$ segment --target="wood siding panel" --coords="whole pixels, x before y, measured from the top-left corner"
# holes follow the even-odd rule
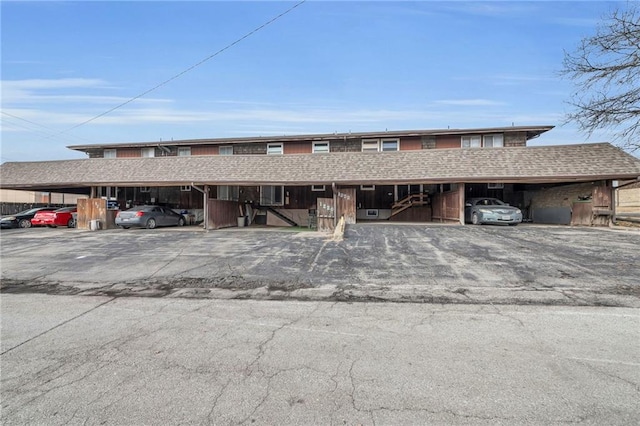
[[[410,138],[404,138],[400,140],[400,150],[402,151],[413,150],[421,150],[422,148],[422,139],[419,137],[414,137]]]
[[[461,135],[444,135],[436,138],[436,149],[449,148],[461,148]]]
[[[141,149],[139,148],[118,148],[116,151],[116,157],[119,158],[137,158],[141,157]]]
[[[336,201],[337,217],[340,218],[344,216],[346,224],[356,224],[356,188],[339,188],[335,195]]]
[[[192,156],[199,155],[218,155],[219,151],[218,146],[205,145],[203,146],[192,146],[191,149],[191,154]]]
[[[433,195],[432,202],[432,216],[434,220],[437,219],[441,221],[460,221],[460,196],[458,190],[444,193],[437,193]]]
[[[317,198],[317,221],[318,231],[325,232],[333,232],[335,227],[334,222],[335,215],[334,204],[334,200],[331,198]]]
[[[208,202],[207,229],[218,229],[228,227],[238,226],[238,218],[240,214],[239,203],[235,201],[220,200],[214,199],[209,199]]]
[[[290,142],[284,143],[283,148],[284,154],[305,154],[312,153],[312,143],[308,141],[303,141],[301,142]]]

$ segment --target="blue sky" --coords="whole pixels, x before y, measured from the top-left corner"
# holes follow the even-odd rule
[[[179,74],[292,7],[296,2],[267,1],[253,2],[183,1],[63,2],[1,1],[2,34],[2,161],[31,161],[80,158],[84,155],[67,149],[66,145],[290,134],[505,126],[510,125],[557,125],[554,129],[529,144],[534,145],[611,141],[612,136],[603,132],[588,138],[573,125],[562,125],[572,84],[558,77],[564,50],[573,50],[582,37],[593,34],[602,17],[620,2],[427,2],[379,1],[357,2],[307,1],[281,18],[190,71],[142,97],[91,122],[78,126]]]

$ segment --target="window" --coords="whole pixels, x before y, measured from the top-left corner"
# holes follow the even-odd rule
[[[220,146],[219,149],[219,155],[233,155],[233,146]]]
[[[177,153],[178,156],[191,156],[191,148],[189,147],[179,147]]]
[[[378,152],[379,148],[379,141],[377,140],[362,140],[362,152]]]
[[[143,193],[150,193],[151,191],[150,187],[140,187],[140,192]]]
[[[217,199],[222,200],[238,200],[239,194],[239,186],[234,186],[222,185],[217,187]]]
[[[388,151],[398,151],[399,149],[399,141],[396,139],[390,139],[386,140],[382,140],[381,143],[381,150],[385,152]]]
[[[488,189],[502,189],[504,188],[504,184],[502,183],[488,183],[487,186]]]
[[[330,152],[330,149],[329,142],[314,142],[313,144],[313,148],[312,152],[315,153],[326,153]]]
[[[283,186],[261,186],[261,204],[269,206],[270,205],[280,206],[284,205],[283,198],[284,189]]]
[[[152,148],[142,148],[141,151],[141,156],[144,157],[148,158],[149,157],[155,157],[155,148],[151,147]]]
[[[375,185],[361,185],[360,188],[363,191],[374,191],[375,189]]]
[[[362,140],[362,152],[399,151],[399,139],[381,139],[383,140],[375,139],[368,140]]]
[[[272,144],[267,144],[267,154],[270,155],[274,155],[283,154],[283,147],[282,143],[270,143]]]
[[[191,190],[191,186],[189,185],[184,185],[180,187],[181,192],[190,192]]]
[[[103,157],[106,158],[116,158],[117,156],[117,150],[115,149],[104,149],[103,153]]]
[[[315,192],[324,192],[325,190],[325,185],[312,185],[311,188],[312,191]]]
[[[464,148],[480,148],[481,146],[481,139],[479,135],[474,135],[472,136],[462,136],[461,143],[461,147]]]
[[[484,135],[483,140],[483,145],[486,149],[487,148],[503,147],[503,135],[501,134],[495,134],[491,135]]]

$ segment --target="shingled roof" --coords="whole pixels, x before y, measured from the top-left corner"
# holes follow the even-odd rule
[[[640,160],[607,143],[572,145],[482,149],[439,149],[373,153],[355,152],[319,154],[208,156],[105,159],[101,158],[38,162],[11,162],[0,165],[0,187],[16,189],[46,189],[97,186],[165,186],[199,184],[236,185],[281,184],[285,185],[338,184],[381,184],[471,182],[537,183],[544,182],[570,182],[606,179],[636,179],[640,174]]]

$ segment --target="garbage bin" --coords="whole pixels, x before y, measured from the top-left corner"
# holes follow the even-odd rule
[[[244,227],[245,225],[245,218],[244,216],[240,216],[239,218],[238,216],[238,227]]]
[[[99,230],[101,226],[101,222],[98,220],[91,220],[90,223],[90,230],[93,231]]]

